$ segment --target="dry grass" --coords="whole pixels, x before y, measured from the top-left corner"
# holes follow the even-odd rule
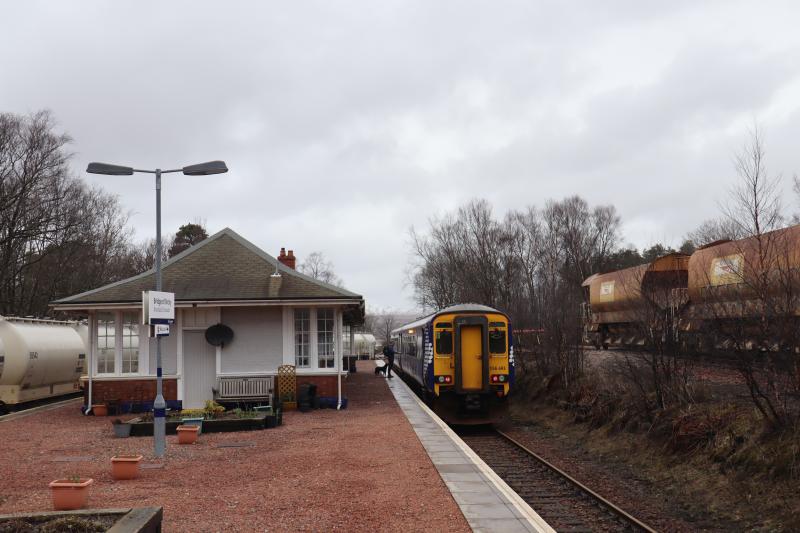
[[[720,401],[699,403],[647,414],[622,384],[595,376],[569,391],[547,388],[548,380],[528,377],[518,400],[514,418],[523,422],[530,421],[571,438],[591,454],[613,457],[626,464],[672,499],[677,512],[696,517],[710,517],[721,524],[734,523],[745,528],[768,531],[798,531],[800,527],[800,428],[777,433],[769,432],[755,410],[746,406]]]

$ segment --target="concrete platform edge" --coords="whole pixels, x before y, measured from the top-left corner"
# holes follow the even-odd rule
[[[419,406],[442,430],[475,465],[478,469],[515,508],[528,524],[532,531],[544,533],[555,533],[554,529],[539,515],[484,462],[453,430],[425,405],[402,380],[398,379],[399,384],[406,388],[408,393]]]

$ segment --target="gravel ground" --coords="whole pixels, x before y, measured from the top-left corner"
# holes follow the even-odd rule
[[[164,531],[417,531],[432,530],[469,531],[469,526],[382,379],[372,375],[372,361],[359,362],[360,372],[351,376],[345,390],[350,401],[348,409],[285,413],[283,426],[271,430],[201,435],[197,445],[178,445],[175,436],[167,436],[167,457],[158,468],[145,468],[139,480],[113,481],[110,475],[110,456],[120,452],[143,453],[145,463],[158,465],[152,454],[152,438],[113,439],[110,418],[83,417],[73,405],[0,424],[0,513],[52,510],[48,482],[69,475],[94,478],[89,507],[164,506]],[[223,443],[248,443],[248,447],[219,448]]]

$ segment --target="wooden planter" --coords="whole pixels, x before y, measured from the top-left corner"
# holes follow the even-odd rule
[[[116,480],[125,480],[138,478],[139,472],[139,466],[143,456],[139,455],[137,456],[115,456],[111,458],[112,466],[112,477]]]
[[[266,415],[254,418],[218,420],[203,420],[202,433],[217,433],[222,432],[245,431],[263,430],[266,426]],[[142,436],[153,436],[153,422],[145,422],[138,419],[134,419],[130,421],[132,427],[131,432],[131,436],[137,437]],[[177,427],[183,425],[179,422],[175,421],[168,421],[166,424],[166,433],[169,435],[177,434]]]
[[[103,404],[94,404],[96,405],[92,405],[92,413],[96,416],[107,416],[108,414],[108,409],[107,405]]]
[[[192,444],[196,442],[200,428],[197,426],[185,426],[181,425],[176,428],[178,439],[178,444]]]
[[[56,480],[50,482],[51,493],[53,502],[53,506],[55,510],[72,510],[84,508],[88,502],[89,486],[93,483],[93,479],[89,478],[82,478],[76,481],[72,481],[64,479]]]
[[[297,409],[298,405],[296,401],[284,401],[283,400],[282,405],[283,410],[288,411]]]
[[[138,508],[102,509],[91,509],[66,511],[4,514],[0,516],[0,530],[4,530],[4,526],[13,524],[12,531],[23,531],[26,526],[32,529],[37,526],[41,527],[51,521],[67,519],[78,520],[106,520],[110,519],[114,521],[109,530],[118,533],[156,533],[162,531],[163,512],[161,507],[142,507]]]

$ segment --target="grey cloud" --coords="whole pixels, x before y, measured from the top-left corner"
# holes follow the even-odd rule
[[[771,167],[791,175],[796,169],[792,140],[798,137],[797,108],[772,109],[799,75],[795,62],[800,44],[790,21],[798,15],[795,3],[630,2],[309,2],[281,5],[244,2],[24,2],[0,6],[0,98],[5,110],[22,113],[48,107],[75,139],[74,171],[81,173],[91,159],[148,167],[180,165],[212,159],[226,159],[232,171],[223,177],[196,179],[172,176],[164,183],[165,228],[202,216],[213,231],[229,225],[271,253],[287,245],[302,255],[319,248],[332,260],[349,288],[363,292],[372,305],[408,308],[410,292],[403,285],[408,256],[407,229],[472,197],[489,197],[499,217],[507,210],[579,192],[593,203],[616,203],[623,217],[627,239],[640,246],[657,239],[676,239],[713,214],[733,175],[730,156],[743,140],[748,118],[764,117]],[[152,183],[148,177],[135,180],[86,177],[121,196],[142,239],[154,232]]]

